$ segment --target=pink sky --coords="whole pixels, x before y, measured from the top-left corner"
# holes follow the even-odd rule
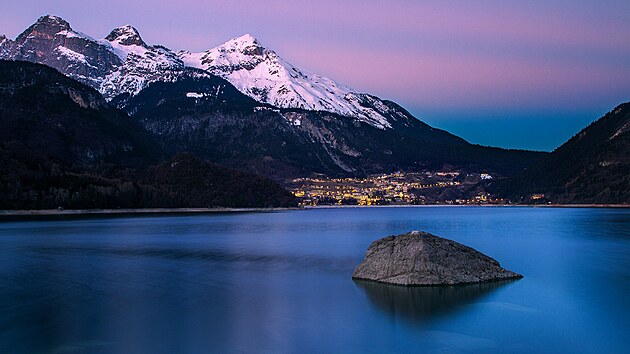
[[[624,1],[486,1],[380,1],[368,0],[330,1],[199,1],[187,0],[127,1],[115,0],[96,2],[75,1],[0,1],[0,31],[12,39],[43,14],[54,14],[64,17],[75,29],[96,37],[103,37],[114,27],[128,23],[137,27],[148,43],[165,45],[174,49],[203,50],[245,33],[251,33],[267,46],[297,66],[332,78],[353,87],[400,103],[421,119],[460,135],[475,143],[525,148],[550,149],[561,143],[588,123],[620,103],[630,100],[630,1]],[[541,129],[556,129],[533,142],[524,138]],[[524,119],[530,122],[524,130],[523,125]]]

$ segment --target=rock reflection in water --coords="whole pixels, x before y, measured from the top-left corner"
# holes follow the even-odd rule
[[[379,309],[388,313],[393,317],[400,318],[414,322],[425,322],[433,318],[453,312],[488,295],[493,291],[501,287],[518,280],[512,280],[489,282],[475,284],[450,286],[407,287],[354,279],[355,284],[365,292],[370,302]]]

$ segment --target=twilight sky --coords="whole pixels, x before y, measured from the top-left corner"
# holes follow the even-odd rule
[[[223,1],[179,0],[106,0],[97,2],[72,0],[0,0],[0,32],[13,39],[40,16],[46,14],[58,15],[69,21],[74,29],[102,39],[117,25],[130,24],[138,28],[145,41],[151,44],[162,44],[172,49],[205,50],[245,33],[251,33],[264,45],[298,67],[327,76],[361,91],[396,101],[422,120],[436,127],[445,129],[474,143],[511,148],[552,150],[588,124],[619,104],[630,100],[630,0],[537,0],[521,1],[499,0],[460,1],[378,0],[265,0]]]

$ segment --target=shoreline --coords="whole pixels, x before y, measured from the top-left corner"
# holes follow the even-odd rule
[[[7,219],[21,218],[28,219],[32,218],[61,217],[104,216],[136,216],[159,215],[196,215],[207,214],[230,213],[267,212],[272,212],[294,210],[301,210],[301,208],[228,208],[217,207],[215,208],[141,208],[133,209],[129,208],[121,209],[66,209],[62,210],[56,209],[34,210],[0,210],[0,221]]]
[[[133,216],[152,215],[170,215],[203,214],[232,213],[265,212],[272,212],[298,210],[325,209],[351,209],[382,208],[414,208],[481,207],[500,208],[504,207],[511,208],[515,207],[520,208],[595,208],[602,209],[606,208],[617,209],[623,209],[630,208],[630,204],[551,204],[537,205],[515,204],[489,204],[467,205],[434,204],[432,205],[373,205],[369,206],[349,205],[332,205],[312,206],[281,208],[223,208],[219,207],[215,208],[143,208],[133,209],[129,208],[121,209],[68,209],[60,210],[56,209],[36,210],[0,210],[0,219],[21,218],[56,217],[91,216],[122,216],[129,215]]]
[[[630,208],[630,204],[543,204],[539,205],[519,204],[441,204],[419,205],[373,205],[369,206],[365,205],[332,205],[310,206],[304,206],[303,209],[331,209],[360,208],[433,208],[456,207],[481,207],[500,208],[504,207],[509,208],[513,207],[526,208],[602,208],[625,209]]]

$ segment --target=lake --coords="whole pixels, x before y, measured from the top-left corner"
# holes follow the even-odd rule
[[[457,352],[504,353],[630,353],[630,210],[508,207],[404,207],[396,208],[351,208],[147,217],[137,216],[0,222],[0,353],[246,353],[397,352],[444,353]],[[522,280],[457,287],[408,288],[353,281],[350,276],[371,242],[385,236],[419,229],[461,242],[497,259],[503,267],[525,275]]]

